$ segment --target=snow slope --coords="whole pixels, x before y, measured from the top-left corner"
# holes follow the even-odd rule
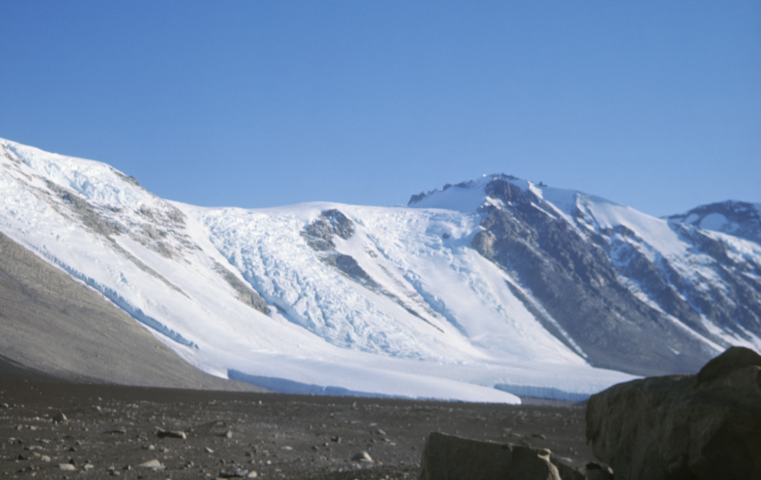
[[[54,154],[0,139],[0,197],[0,228],[5,234],[99,292],[119,306],[190,363],[217,376],[242,380],[283,392],[379,395],[511,403],[519,401],[512,393],[576,400],[633,376],[590,366],[583,350],[568,336],[563,342],[536,317],[541,306],[515,277],[478,253],[470,244],[481,229],[482,205],[510,208],[484,191],[490,177],[427,194],[409,207],[390,208],[314,203],[269,209],[204,208],[163,200],[140,187],[135,180],[102,163]],[[645,255],[671,257],[687,278],[716,284],[715,271],[695,269],[695,255],[668,223],[605,200],[513,179],[513,183],[545,200],[534,205],[538,213],[570,222],[576,230],[606,231],[622,224],[635,233]],[[311,245],[305,230],[336,209],[351,222],[352,235],[330,235],[331,248],[320,250]],[[240,284],[266,301],[268,313],[240,300]],[[740,240],[731,239],[735,254],[759,258],[761,252]],[[696,333],[713,351],[722,347],[712,338]],[[740,338],[723,330],[717,335],[732,343]],[[759,347],[757,336],[742,340]],[[336,266],[342,261],[354,270]]]

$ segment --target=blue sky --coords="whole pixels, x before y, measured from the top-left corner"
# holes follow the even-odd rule
[[[761,202],[761,1],[483,1],[475,2],[343,1],[113,2],[0,0],[0,137],[64,154],[104,161],[137,178],[143,186],[162,197],[205,206],[265,207],[311,201],[331,201],[384,206],[405,203],[412,194],[499,171],[553,186],[580,189],[659,216],[726,199]]]

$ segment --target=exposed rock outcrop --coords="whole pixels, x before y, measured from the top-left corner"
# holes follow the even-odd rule
[[[500,479],[523,480],[584,480],[584,475],[568,466],[557,461],[548,449],[538,449],[522,446],[469,439],[456,436],[433,432],[427,439],[421,462],[420,480],[487,480]]]
[[[220,264],[215,264],[215,270],[222,275],[227,282],[238,294],[238,300],[247,305],[265,314],[269,314],[270,310],[266,303],[259,294],[248,285],[240,280],[231,272]]]
[[[681,223],[698,227],[705,229],[723,232],[761,244],[761,212],[758,205],[746,202],[733,201],[729,200],[697,207],[683,214],[673,215],[666,217],[670,223]]]
[[[335,234],[344,239],[349,239],[354,233],[354,226],[352,221],[337,209],[324,210],[317,219],[305,227],[302,235],[306,240],[309,246],[318,251],[326,251],[334,249],[335,245],[332,239]]]
[[[337,268],[349,277],[370,288],[378,288],[377,284],[365,271],[353,257],[336,252],[333,237],[337,236],[345,240],[351,238],[355,231],[353,222],[337,209],[329,209],[321,212],[320,216],[305,227],[301,234],[312,249],[321,254],[322,260],[327,264]]]
[[[761,355],[743,347],[732,347],[706,364],[697,375],[655,377],[619,384],[591,397],[587,406],[587,440],[592,443],[595,455],[612,466],[616,480],[707,480],[711,479],[742,480],[761,477]]]
[[[556,334],[557,338],[572,349],[581,348],[591,365],[643,375],[694,371],[710,357],[694,338],[662,313],[645,304],[623,284],[606,248],[610,249],[611,238],[620,235],[632,237],[634,233],[623,228],[594,234],[587,229],[576,229],[557,213],[553,206],[531,191],[527,191],[509,182],[506,178],[494,178],[485,188],[487,194],[493,201],[480,207],[482,231],[475,235],[471,244],[480,254],[509,272],[541,302],[542,306],[557,323],[538,318],[549,331],[556,332],[558,324],[568,335]],[[634,250],[632,258],[641,276],[651,278],[659,290],[654,295],[674,293],[660,268]],[[675,293],[679,308],[693,315],[700,327],[697,331],[710,335],[699,322],[699,316]]]

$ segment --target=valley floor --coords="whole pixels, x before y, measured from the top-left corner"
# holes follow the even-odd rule
[[[182,479],[215,478],[242,471],[255,472],[258,478],[314,479],[319,480],[416,479],[421,456],[427,434],[437,431],[505,443],[525,443],[550,450],[564,462],[578,468],[595,459],[585,441],[584,405],[526,401],[524,406],[351,397],[309,396],[165,389],[51,382],[0,378],[0,475],[6,478],[102,478],[107,475],[128,479]],[[185,431],[188,439],[158,438],[157,429]],[[352,462],[352,456],[366,451],[374,462]],[[155,470],[138,465],[157,459],[166,469]],[[52,419],[61,412],[69,419],[58,424]],[[61,470],[59,464],[73,463],[75,470]]]

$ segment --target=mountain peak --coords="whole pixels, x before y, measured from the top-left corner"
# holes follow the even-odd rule
[[[455,185],[446,184],[442,187],[411,196],[408,206],[415,208],[435,208],[459,211],[466,213],[473,213],[487,201],[489,186],[497,182],[507,182],[527,192],[532,186],[542,187],[546,186],[542,182],[538,184],[502,173],[486,174],[479,178],[461,182]]]
[[[726,201],[713,203],[699,206],[690,210],[687,213],[672,215],[665,218],[671,223],[689,225],[705,230],[721,232],[756,242],[761,244],[761,205],[742,201],[728,200]]]

